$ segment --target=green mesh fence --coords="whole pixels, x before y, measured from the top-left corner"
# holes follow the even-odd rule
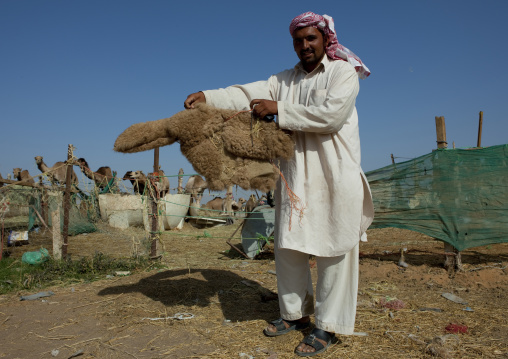
[[[486,148],[465,150],[461,149],[441,149],[412,160],[388,166],[366,173],[372,192],[375,210],[375,218],[370,228],[396,227],[423,233],[450,244],[459,250],[496,243],[508,242],[508,144]]]
[[[8,210],[3,217],[4,227],[20,230],[25,229],[29,231],[38,226],[42,226],[41,219],[44,215],[44,220],[47,225],[51,227],[52,223],[51,213],[60,207],[60,223],[62,231],[64,219],[64,211],[62,206],[63,200],[63,193],[59,191],[46,191],[44,195],[41,189],[19,186],[12,186],[0,193],[0,199],[8,203]],[[98,204],[94,195],[74,194],[71,197],[71,203],[69,213],[69,219],[68,234],[73,235],[93,232],[97,230],[95,223],[99,219]],[[42,203],[46,203],[46,208],[42,209]]]

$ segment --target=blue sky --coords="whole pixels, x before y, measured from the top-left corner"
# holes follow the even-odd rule
[[[112,149],[116,137],[131,124],[168,117],[182,110],[185,97],[192,92],[266,79],[272,74],[294,66],[298,61],[287,29],[292,18],[307,10],[334,17],[339,42],[359,55],[373,74],[362,82],[357,104],[362,145],[362,167],[367,172],[390,164],[392,152],[398,162],[425,154],[436,148],[435,116],[445,116],[449,146],[464,148],[476,146],[479,111],[484,113],[482,146],[490,146],[508,143],[507,96],[508,75],[505,66],[508,50],[504,43],[508,33],[508,1],[466,1],[304,1],[279,2],[271,1],[242,2],[236,1],[167,1],[93,0],[81,1],[1,0],[0,5],[0,172],[4,178],[16,167],[27,168],[32,175],[40,174],[33,157],[41,154],[48,165],[66,159],[68,143],[75,145],[75,156],[86,158],[92,170],[107,164],[121,176],[128,170],[142,170],[147,173],[153,170],[153,151],[134,154],[115,153]],[[175,144],[160,149],[160,166],[169,175],[176,175],[181,167],[187,175],[195,172]]]

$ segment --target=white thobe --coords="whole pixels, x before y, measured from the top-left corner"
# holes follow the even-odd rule
[[[279,181],[276,192],[276,215],[275,246],[314,255],[326,257],[339,256],[348,252],[356,245],[372,221],[374,212],[370,190],[360,166],[360,144],[357,112],[354,104],[359,90],[359,83],[356,71],[349,63],[339,60],[330,60],[325,56],[319,66],[309,74],[300,65],[272,76],[268,80],[242,85],[236,85],[223,89],[204,91],[206,102],[214,107],[241,110],[249,109],[250,101],[254,99],[266,99],[277,101],[278,109],[277,119],[280,128],[293,131],[295,143],[295,156],[289,160],[279,160],[280,167],[289,188],[301,201],[304,207],[302,214],[293,208],[284,183]]]
[[[351,335],[354,329],[358,284],[358,269],[359,241],[373,219],[374,211],[370,189],[360,166],[360,146],[358,120],[355,102],[359,89],[358,77],[354,69],[349,63],[340,60],[332,61],[325,56],[322,61],[311,73],[307,73],[299,64],[294,68],[272,76],[268,80],[204,92],[207,103],[216,107],[247,110],[252,99],[268,99],[278,102],[278,127],[292,131],[295,142],[295,155],[289,160],[280,160],[280,167],[289,188],[305,206],[302,214],[292,209],[289,194],[285,184],[280,181],[275,192],[276,207],[275,252],[280,313],[283,319],[295,320],[315,313],[315,327],[331,332]],[[309,253],[316,256],[318,271],[315,306],[308,257]]]

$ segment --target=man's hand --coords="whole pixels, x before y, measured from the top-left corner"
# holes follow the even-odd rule
[[[184,106],[187,110],[188,109],[194,108],[194,105],[200,102],[202,102],[206,103],[206,99],[204,93],[202,92],[195,92],[197,93],[190,94],[184,102]]]
[[[268,115],[276,115],[278,114],[278,110],[277,101],[266,100],[262,99],[255,99],[250,102],[250,107],[252,110],[254,115],[259,118],[263,118]]]

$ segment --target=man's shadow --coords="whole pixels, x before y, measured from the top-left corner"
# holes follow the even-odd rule
[[[100,291],[98,295],[112,295],[126,293],[134,293],[138,292],[169,307],[174,306],[195,306],[206,307],[210,305],[216,294],[225,319],[233,321],[260,320],[272,321],[279,313],[277,297],[268,295],[274,293],[257,283],[226,270],[202,269],[180,269],[178,270],[167,270],[142,279],[138,282],[133,284],[114,286],[108,287]]]

